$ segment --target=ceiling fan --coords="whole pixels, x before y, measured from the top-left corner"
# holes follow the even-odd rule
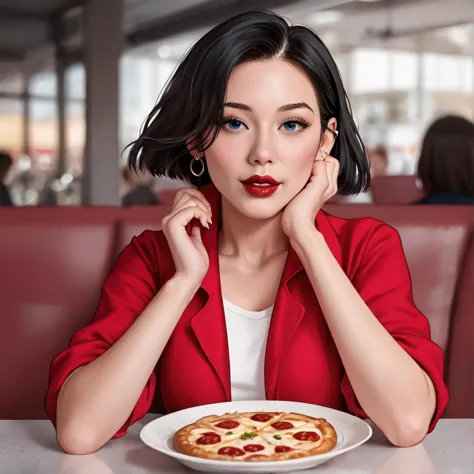
[[[395,28],[395,22],[394,15],[395,17],[396,0],[387,0],[387,10],[386,8],[387,18],[386,25],[380,28],[374,26],[370,26],[365,29],[363,35],[363,39],[371,40],[388,41],[392,39],[416,35],[428,32],[439,27],[433,28],[432,26],[408,29],[399,28]],[[454,26],[456,25],[442,25],[444,26]]]

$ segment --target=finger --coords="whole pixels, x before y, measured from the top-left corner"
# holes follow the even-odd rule
[[[326,174],[327,172],[328,185],[326,189],[326,198],[328,199],[334,195],[335,193],[336,187],[334,186],[333,179],[335,164],[331,162],[326,162]]]
[[[191,199],[196,199],[198,198],[194,198],[193,194],[187,191],[183,191],[180,195],[175,201],[173,205],[173,209],[181,208],[183,204]]]
[[[181,200],[182,200],[183,195],[187,194],[189,187],[182,187],[184,188],[179,188],[176,193],[173,200],[173,206],[174,206]]]
[[[175,199],[172,206],[172,210],[182,207],[183,204],[190,198],[190,194],[186,193],[188,192],[184,192],[179,195],[175,196]]]
[[[194,188],[188,187],[186,188],[182,188],[182,192],[179,197],[176,201],[176,206],[178,203],[178,201],[182,201],[185,196],[189,197],[193,197],[196,199],[200,200],[210,211],[212,213],[211,207],[209,203],[201,192]]]
[[[326,168],[326,161],[316,160],[313,165],[312,175],[310,179],[311,183],[317,181],[322,188],[326,189],[328,185],[328,178]]]
[[[333,165],[332,173],[329,177],[330,182],[332,187],[332,190],[333,194],[336,194],[338,189],[338,179],[340,166],[339,161],[335,158],[330,156],[327,160],[328,163],[332,163]]]
[[[182,205],[172,210],[171,214],[175,214],[185,208],[188,207],[198,206],[199,207],[206,213],[208,222],[212,223],[211,213],[210,212],[208,208],[199,200],[193,197],[189,197],[189,199],[182,203]]]
[[[328,186],[330,186],[332,185],[332,181],[333,171],[335,166],[334,163],[333,163],[329,161],[325,161],[326,166],[325,168],[326,174],[328,181]]]
[[[181,198],[183,194],[186,194],[191,193],[194,188],[190,186],[185,186],[180,188],[176,191],[174,202],[176,202]]]
[[[201,230],[198,226],[194,226],[192,229],[192,237],[202,244],[202,241]]]
[[[186,226],[194,218],[200,221],[201,225],[209,230],[208,217],[208,213],[198,206],[192,206],[188,207],[185,207],[176,213],[168,219],[168,225],[175,225]]]
[[[334,167],[332,181],[335,190],[334,193],[335,195],[338,191],[338,186],[339,168],[339,163],[336,159],[337,162]]]

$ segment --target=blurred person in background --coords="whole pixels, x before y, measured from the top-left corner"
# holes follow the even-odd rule
[[[13,206],[13,204],[8,187],[7,188],[6,181],[7,175],[13,163],[13,159],[8,153],[4,152],[0,152],[0,206]]]
[[[379,176],[383,176],[387,174],[388,164],[388,159],[386,147],[383,145],[378,145],[372,148],[366,148],[366,152],[370,167],[370,172],[371,178]],[[373,195],[370,189],[355,195],[342,197],[341,201],[338,202],[349,204],[369,204],[373,203]]]
[[[474,124],[467,119],[457,116],[446,116],[437,120],[430,126],[425,135],[418,164],[417,174],[422,186],[425,196],[416,204],[454,204],[465,205],[474,204]]]
[[[389,163],[387,150],[386,146],[382,144],[379,144],[374,147],[367,149],[370,166],[371,177],[386,176],[388,171],[388,167]]]
[[[54,172],[45,173],[44,179],[44,183],[38,193],[38,206],[45,206],[45,207],[58,205],[58,196],[56,190],[54,189],[54,185],[57,180]]]
[[[136,206],[157,205],[159,204],[159,200],[157,196],[153,191],[151,186],[143,181],[127,167],[123,167],[121,172],[123,181],[124,191],[121,201],[123,206]]]
[[[161,221],[161,231],[147,231],[134,238],[122,252],[106,282],[93,322],[77,332],[52,364],[45,407],[57,430],[58,443],[69,453],[86,454],[97,450],[113,437],[123,436],[129,427],[149,411],[157,387],[164,413],[229,400],[292,400],[330,407],[371,419],[395,446],[409,446],[419,443],[436,424],[449,399],[443,379],[442,350],[431,340],[428,320],[414,305],[408,267],[398,233],[392,227],[372,218],[342,219],[321,210],[331,196],[356,194],[367,189],[370,182],[369,162],[336,63],[321,39],[307,27],[289,25],[285,19],[270,12],[249,12],[229,19],[209,31],[189,50],[149,115],[128,156],[131,170],[185,179],[195,186],[178,190],[171,209]]]

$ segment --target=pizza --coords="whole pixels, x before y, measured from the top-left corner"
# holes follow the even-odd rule
[[[332,425],[326,420],[295,413],[271,412],[250,412],[242,413],[236,412],[222,415],[212,415],[204,417],[195,422],[182,428],[175,434],[173,442],[177,451],[191,456],[214,460],[233,461],[274,461],[287,460],[326,453],[333,449],[337,442],[337,434]]]

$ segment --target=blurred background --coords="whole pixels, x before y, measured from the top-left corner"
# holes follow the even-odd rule
[[[330,214],[344,218],[370,217],[384,221],[399,232],[410,271],[414,302],[429,319],[432,337],[445,353],[445,376],[451,397],[445,418],[474,418],[474,160],[474,0],[7,0],[0,0],[0,419],[46,419],[44,401],[51,359],[70,342],[72,334],[92,321],[104,283],[122,249],[145,230],[158,230],[178,187],[184,183],[164,178],[138,177],[126,172],[124,147],[137,138],[142,125],[184,53],[210,28],[231,16],[252,9],[270,9],[282,14],[295,23],[313,28],[327,44],[340,69],[370,159],[372,182],[369,192],[347,198],[337,195],[324,207]],[[468,459],[472,470],[471,457],[461,450],[458,459]]]
[[[311,27],[321,36],[333,54],[342,74],[364,140],[375,156],[382,156],[381,165],[373,159],[373,174],[414,176],[423,135],[430,122],[443,115],[454,114],[472,120],[474,116],[474,0],[315,0],[309,1],[271,0],[265,1],[199,0],[0,0],[0,149],[14,158],[5,180],[13,202],[17,206],[52,205],[106,205],[125,204],[124,195],[139,184],[145,186],[157,197],[183,184],[163,178],[134,178],[123,171],[126,153],[121,156],[123,149],[138,136],[141,125],[182,56],[199,37],[218,22],[242,11],[259,8],[271,9],[284,15],[294,23]],[[153,203],[153,197],[142,195],[140,204]],[[370,200],[368,196],[358,196],[350,202]]]

